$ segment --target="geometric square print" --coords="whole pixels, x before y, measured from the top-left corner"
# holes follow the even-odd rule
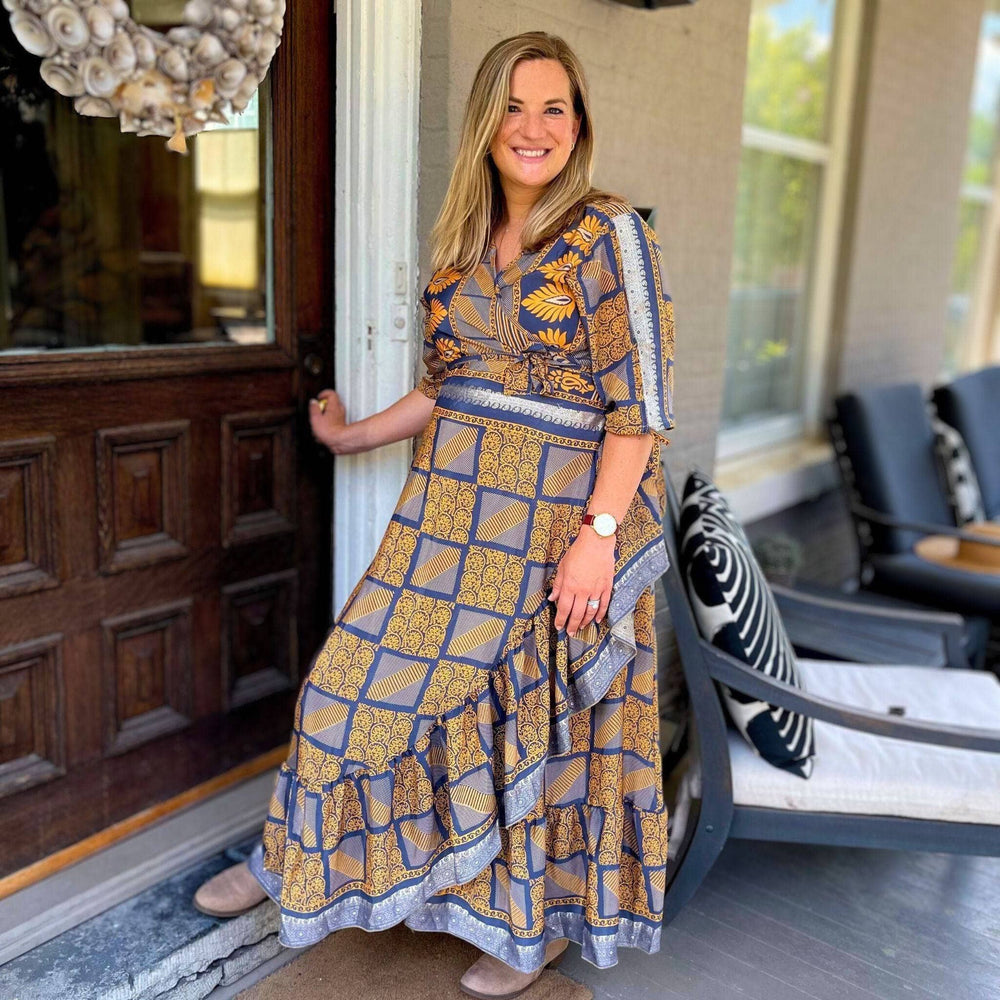
[[[529,504],[522,498],[489,488],[481,488],[478,493],[476,507],[473,514],[473,534],[476,542],[521,554],[525,552],[529,536],[529,522],[531,511]]]
[[[509,620],[503,617],[463,607],[457,609],[449,630],[451,634],[444,654],[448,657],[463,660],[468,660],[487,667],[493,667],[497,662],[503,639],[509,626]]]
[[[541,471],[540,496],[550,499],[559,499],[585,502],[592,492],[596,476],[595,465],[592,451],[565,447],[549,443],[545,447]]]
[[[413,712],[421,700],[424,689],[432,673],[432,663],[383,649],[379,651],[362,695],[364,699],[393,708]]]
[[[438,422],[431,467],[436,471],[460,478],[475,481],[477,473],[478,445],[481,431],[476,427],[446,418],[441,418]]]
[[[419,526],[422,507],[427,488],[428,477],[426,473],[419,470],[413,470],[406,481],[394,512],[396,518],[414,526]]]
[[[377,640],[382,634],[389,607],[395,595],[395,591],[367,577],[355,598],[344,612],[341,620],[343,624],[363,632]]]
[[[408,586],[414,589],[427,590],[444,597],[455,598],[460,577],[460,566],[465,553],[464,547],[456,543],[445,542],[421,535],[413,560]]]

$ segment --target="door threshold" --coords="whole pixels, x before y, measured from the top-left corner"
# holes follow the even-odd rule
[[[171,814],[122,839],[12,893],[0,901],[0,966],[188,867],[259,831],[263,826],[277,771],[272,768]]]

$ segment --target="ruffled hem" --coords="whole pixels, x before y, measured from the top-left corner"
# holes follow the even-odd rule
[[[658,789],[641,802],[625,796],[625,829],[605,832],[604,811],[598,803],[580,800],[558,808],[544,803],[546,762],[572,749],[571,716],[600,702],[623,667],[637,654],[633,612],[638,598],[669,566],[662,539],[647,546],[615,581],[608,613],[609,625],[597,643],[553,635],[554,608],[546,601],[531,617],[518,645],[506,652],[482,689],[434,720],[377,773],[356,765],[333,782],[304,784],[286,763],[279,772],[264,837],[251,856],[249,867],[266,892],[281,906],[280,942],[287,947],[306,947],[342,927],[355,926],[374,932],[405,921],[413,930],[447,930],[524,972],[539,967],[547,940],[564,936],[580,943],[584,959],[602,969],[617,964],[617,945],[657,951],[663,889],[666,817]],[[579,887],[577,903],[561,907],[546,890],[544,934],[519,942],[509,926],[477,916],[457,896],[430,897],[479,878],[500,853],[514,826],[534,829],[535,869],[526,882],[545,878],[568,841],[558,830],[573,812],[579,814],[578,844],[567,861],[570,881]],[[649,909],[649,919],[629,911],[627,894],[598,928],[589,922],[580,901],[598,898],[602,905],[613,896],[594,884],[602,869],[617,869],[616,861],[632,856],[643,885],[635,900]]]

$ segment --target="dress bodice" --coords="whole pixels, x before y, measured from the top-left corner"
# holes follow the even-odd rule
[[[497,272],[495,246],[491,245],[481,261],[467,274],[450,267],[434,272],[422,298],[426,309],[424,356],[427,373],[417,387],[433,399],[448,376],[474,373],[501,386],[504,392],[545,396],[575,404],[588,403],[616,415],[608,418],[608,428],[623,433],[662,432],[671,426],[673,322],[672,303],[663,279],[662,254],[652,231],[630,206],[606,201],[586,205],[575,224]]]

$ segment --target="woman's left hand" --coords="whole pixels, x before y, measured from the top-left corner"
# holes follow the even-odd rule
[[[616,540],[614,535],[605,538],[598,535],[586,525],[563,556],[558,565],[549,599],[557,604],[555,623],[557,630],[567,626],[570,635],[574,635],[593,621],[603,619],[609,605],[614,577]],[[599,607],[587,606],[588,599],[600,599]]]

